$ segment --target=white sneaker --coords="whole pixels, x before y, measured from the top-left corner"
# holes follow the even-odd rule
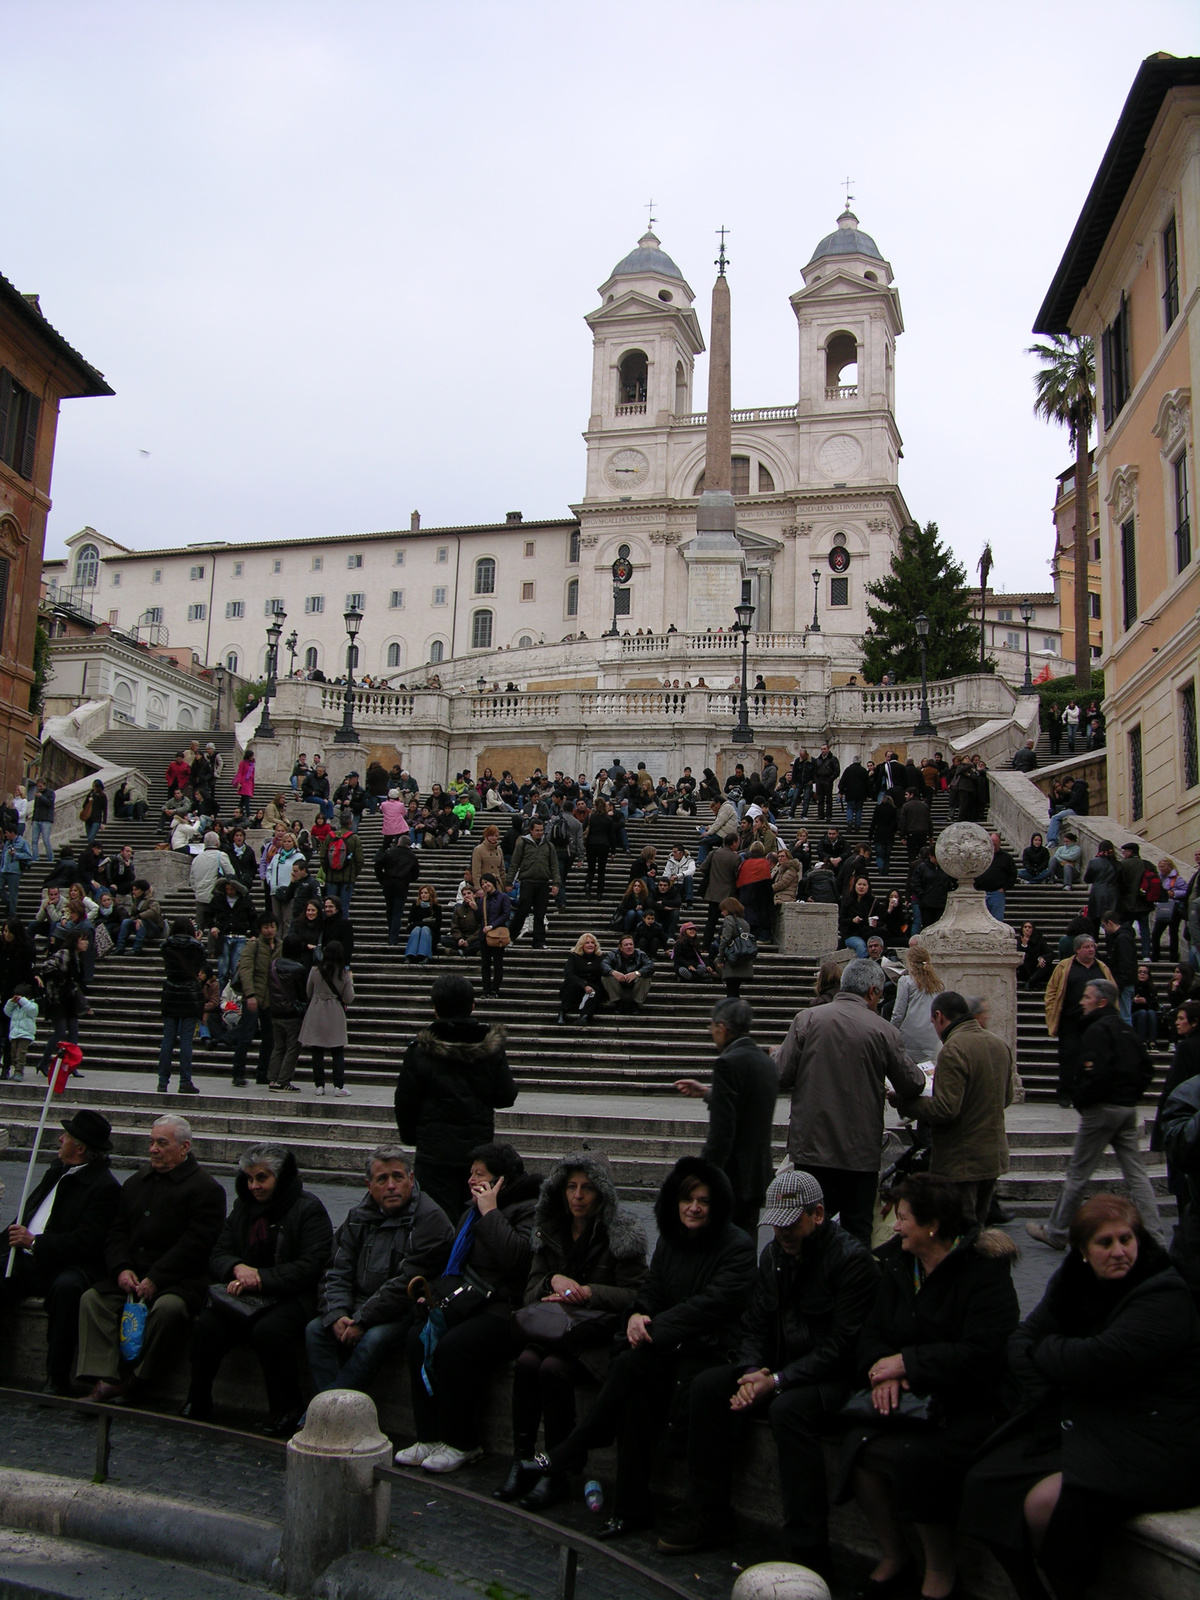
[[[460,1451],[446,1444],[439,1444],[421,1463],[423,1470],[435,1473],[451,1473],[482,1458],[483,1454],[482,1448],[465,1451]]]
[[[448,1448],[441,1442],[417,1442],[412,1445],[397,1452],[394,1458],[396,1464],[408,1467],[416,1467],[422,1465],[429,1457]]]
[[[315,1086],[314,1091],[317,1096],[325,1096],[325,1089],[324,1085]]]
[[[348,1088],[344,1087],[335,1088],[333,1092],[336,1096],[344,1097],[348,1097],[352,1094]]]

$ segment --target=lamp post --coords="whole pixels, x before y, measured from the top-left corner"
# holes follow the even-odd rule
[[[934,735],[937,731],[936,725],[930,720],[927,687],[927,650],[926,641],[929,633],[930,625],[927,615],[922,611],[915,617],[915,627],[919,639],[921,656],[921,695],[920,718],[913,731],[915,735]]]
[[[215,730],[220,730],[222,692],[227,670],[220,663],[213,668],[213,680],[217,690],[217,700],[213,726]]]
[[[477,678],[476,683],[477,695],[482,696],[486,687],[486,677],[481,673]]]
[[[735,607],[736,620],[734,626],[742,635],[742,660],[738,716],[738,722],[732,734],[732,742],[739,744],[749,744],[753,742],[753,735],[748,716],[747,669],[748,637],[756,607],[748,602],[743,602]]]
[[[354,668],[356,648],[355,642],[362,620],[362,613],[352,607],[344,613],[344,622],[348,639],[346,656],[347,668],[347,678],[342,725],[334,735],[334,742],[341,744],[357,744],[358,737],[353,720],[354,696]]]
[[[273,739],[276,735],[269,716],[270,701],[277,691],[278,646],[286,616],[286,612],[280,611],[274,614],[271,624],[266,631],[268,650],[266,666],[267,674],[262,713],[258,724],[257,735],[259,739]]]
[[[818,607],[819,591],[821,580],[821,571],[815,568],[812,572],[812,579],[814,586],[814,608],[813,619],[809,631],[818,634],[821,630],[818,617]]]
[[[1023,684],[1019,693],[1024,696],[1032,695],[1037,692],[1032,684],[1030,650],[1030,625],[1035,612],[1031,603],[1026,599],[1020,603],[1019,612],[1024,624],[1025,632],[1025,663]]]
[[[295,660],[298,643],[298,636],[297,632],[294,628],[291,633],[285,641],[285,646],[289,652],[290,660],[289,676],[295,677]]]

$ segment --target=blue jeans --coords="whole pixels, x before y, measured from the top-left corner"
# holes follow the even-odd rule
[[[912,908],[912,921],[910,931],[910,938],[914,938],[921,932],[922,924],[922,917],[919,903],[913,901]]]
[[[34,861],[39,859],[39,845],[44,842],[48,861],[53,864],[54,858],[51,840],[51,833],[52,823],[48,820],[32,822],[32,832],[31,853]]]
[[[1120,988],[1118,999],[1118,1008],[1120,1016],[1125,1023],[1132,1026],[1132,1004],[1134,993],[1134,985],[1131,984]]]
[[[985,902],[989,913],[997,920],[1003,922],[1005,917],[1005,890],[994,890],[985,892]]]
[[[887,873],[890,869],[891,844],[876,843],[875,850],[876,867],[878,871]]]
[[[236,969],[246,942],[246,936],[226,935],[218,963],[218,979],[222,989]]]
[[[695,859],[698,868],[703,863],[706,857],[720,842],[716,835],[703,835],[698,842]]]
[[[143,922],[141,928],[135,930],[136,918],[125,918],[120,925],[116,947],[118,952],[123,951],[127,941],[132,933],[133,939],[133,953],[139,952],[150,932],[149,925]]]
[[[1067,809],[1058,812],[1051,818],[1047,829],[1046,840],[1048,846],[1056,846],[1059,842],[1060,834],[1063,828],[1075,822],[1076,818],[1072,810]]]
[[[334,808],[332,802],[327,799],[313,798],[311,802],[315,804],[319,808],[321,816],[326,820],[332,820],[334,813]]]
[[[863,802],[846,800],[845,804],[846,822],[848,827],[855,828],[861,826],[863,811]]]
[[[7,899],[10,917],[16,917],[19,887],[20,883],[20,868],[0,873],[0,884]]]
[[[1018,877],[1023,881],[1030,884],[1043,883],[1051,877],[1054,869],[1052,861],[1044,870],[1038,873],[1034,873],[1024,868],[1018,869]]]
[[[177,1040],[179,1045],[179,1079],[181,1085],[191,1083],[191,1067],[194,1036],[199,1019],[193,1016],[180,1018],[163,1017],[163,1035],[158,1062],[158,1082],[160,1088],[165,1088],[170,1080],[174,1048]]]
[[[859,936],[847,935],[843,942],[846,947],[852,950],[858,958],[863,959],[867,958],[867,948],[866,941]]]
[[[89,845],[94,842],[102,826],[102,822],[98,820],[87,823],[86,841]]]
[[[305,1328],[305,1343],[310,1375],[317,1393],[336,1388],[365,1391],[385,1360],[402,1347],[409,1329],[409,1321],[381,1323],[367,1329],[355,1345],[342,1345],[329,1329],[323,1326],[321,1318],[317,1316]]]
[[[354,889],[354,882],[350,881],[339,883],[326,884],[326,895],[337,900],[344,915],[348,916]]]

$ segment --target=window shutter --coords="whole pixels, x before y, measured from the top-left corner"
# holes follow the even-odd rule
[[[1121,527],[1121,550],[1123,593],[1123,617],[1125,630],[1131,629],[1138,616],[1135,535],[1135,525],[1132,518]]]
[[[1113,386],[1114,382],[1112,356],[1113,337],[1111,326],[1104,329],[1102,335],[1102,362],[1103,410],[1104,422],[1106,430],[1111,426],[1114,417],[1113,394]]]
[[[13,402],[13,385],[11,376],[7,370],[0,366],[0,461],[7,461],[7,448],[9,423]]]
[[[1123,291],[1119,319],[1119,331],[1120,343],[1119,356],[1121,367],[1120,400],[1119,404],[1123,406],[1132,391],[1132,366],[1130,342],[1130,317],[1127,299]]]
[[[0,653],[5,653],[4,648],[8,592],[10,569],[10,561],[6,558],[0,558]]]
[[[29,480],[34,477],[37,429],[40,407],[40,400],[30,393],[26,397],[24,421],[24,437],[14,452],[14,463],[21,476]]]

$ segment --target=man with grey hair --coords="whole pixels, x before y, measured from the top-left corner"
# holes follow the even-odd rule
[[[1077,1075],[1080,1040],[1084,1019],[1081,1002],[1085,988],[1096,978],[1113,981],[1113,974],[1105,964],[1097,959],[1097,945],[1091,933],[1078,935],[1073,942],[1073,954],[1057,963],[1051,975],[1043,998],[1048,1033],[1057,1039],[1058,1057],[1058,1101],[1061,1106],[1070,1107]]]
[[[138,1168],[122,1186],[117,1213],[105,1243],[106,1277],[85,1293],[80,1306],[78,1376],[96,1380],[89,1399],[118,1404],[134,1404],[141,1398],[162,1355],[187,1322],[207,1304],[208,1261],[225,1219],[226,1199],[222,1184],[201,1168],[192,1152],[192,1131],[184,1117],[169,1115],[156,1120],[150,1131],[148,1165]],[[127,1297],[149,1307],[140,1355],[132,1363],[121,1358],[120,1322]]]
[[[865,959],[849,961],[842,975],[840,991],[829,1005],[806,1008],[797,1014],[782,1045],[774,1051],[780,1089],[792,1091],[787,1150],[796,1167],[809,1171],[821,1186],[829,1213],[839,1215],[843,1228],[869,1246],[882,1147],[886,1080],[902,1100],[922,1093],[925,1075],[907,1055],[896,1028],[877,1014],[887,981],[879,964]]]
[[[387,1355],[402,1349],[414,1313],[407,1286],[414,1277],[436,1278],[444,1271],[456,1229],[436,1202],[422,1193],[414,1175],[413,1158],[399,1145],[385,1145],[373,1149],[365,1159],[367,1197],[351,1210],[335,1236],[333,1256],[322,1283],[318,1313],[304,1331],[309,1369],[316,1393],[335,1388],[366,1389]]]
[[[734,1205],[731,1220],[757,1242],[759,1211],[772,1174],[771,1143],[775,1109],[779,1092],[777,1067],[771,1057],[750,1036],[753,1020],[753,1009],[744,999],[727,997],[712,1007],[710,1033],[718,1052],[711,1088],[694,1079],[677,1079],[675,1089],[686,1097],[706,1100],[710,1109],[708,1136],[701,1156],[725,1172],[733,1191]]]
[[[1117,1012],[1118,987],[1108,979],[1092,978],[1084,988],[1081,1001],[1084,1018],[1079,1044],[1080,1062],[1073,1098],[1081,1118],[1063,1188],[1047,1221],[1026,1223],[1029,1236],[1060,1251],[1066,1250],[1071,1222],[1090,1176],[1110,1144],[1146,1230],[1163,1243],[1163,1232],[1154,1192],[1140,1154],[1138,1106],[1154,1072],[1145,1045]]]

